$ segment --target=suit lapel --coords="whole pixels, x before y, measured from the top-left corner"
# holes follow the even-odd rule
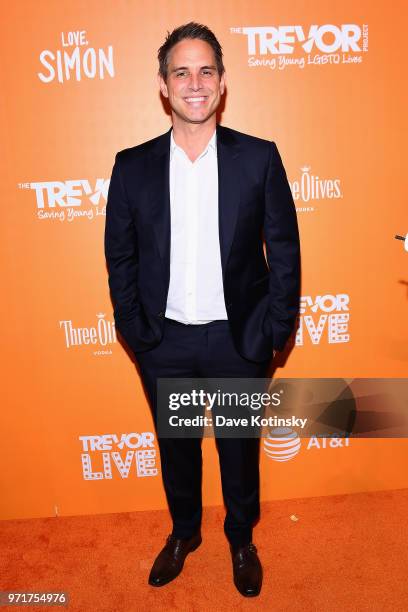
[[[222,268],[224,277],[235,229],[240,201],[239,174],[239,147],[231,131],[217,124],[218,195],[219,238]],[[170,194],[169,175],[170,153],[170,130],[156,140],[150,155],[149,174],[151,214],[160,255],[164,268],[166,284],[170,280]]]
[[[170,274],[170,199],[169,176],[170,150],[170,130],[157,139],[150,156],[149,174],[151,215],[159,251],[164,268],[166,284],[169,282]]]
[[[238,213],[240,201],[240,192],[239,181],[240,177],[239,164],[239,147],[233,135],[229,129],[217,124],[217,145],[218,167],[218,193],[219,215],[219,235],[223,276],[225,277],[226,268],[234,234]]]

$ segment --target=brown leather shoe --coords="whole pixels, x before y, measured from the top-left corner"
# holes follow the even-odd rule
[[[239,592],[244,596],[251,597],[259,595],[261,590],[263,573],[261,564],[257,554],[257,549],[253,543],[249,543],[248,545],[237,548],[230,547],[232,556],[234,583]]]
[[[168,583],[178,576],[182,570],[186,556],[197,548],[202,543],[201,533],[199,532],[188,539],[179,539],[170,534],[167,538],[166,544],[155,560],[150,573],[148,583],[153,586],[162,586]]]

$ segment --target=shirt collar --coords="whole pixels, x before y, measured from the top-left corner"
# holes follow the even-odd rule
[[[217,147],[216,142],[216,129],[214,129],[214,132],[210,140],[207,145],[203,151],[197,159],[198,159],[206,153],[208,149],[212,148],[211,149],[216,152]],[[185,153],[182,148],[178,146],[175,142],[173,134],[173,129],[171,130],[170,139],[170,159],[172,159],[175,150],[177,149],[181,151],[185,154]]]

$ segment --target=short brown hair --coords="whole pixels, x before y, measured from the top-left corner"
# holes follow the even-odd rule
[[[167,77],[168,60],[171,49],[179,42],[185,39],[199,39],[208,43],[213,48],[218,73],[221,77],[225,70],[223,63],[223,58],[222,47],[214,34],[207,26],[194,22],[190,22],[178,27],[171,32],[168,32],[165,41],[158,51],[159,73],[165,81]]]

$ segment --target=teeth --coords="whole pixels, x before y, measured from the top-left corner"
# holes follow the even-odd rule
[[[201,102],[205,100],[205,97],[194,97],[192,98],[186,98],[185,100],[188,102]]]

